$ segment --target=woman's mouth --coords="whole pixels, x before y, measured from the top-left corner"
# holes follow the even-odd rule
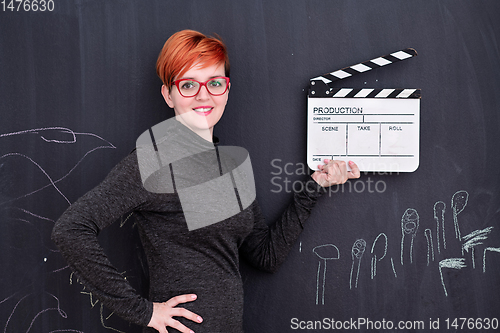
[[[196,114],[204,116],[207,116],[212,112],[213,108],[214,107],[204,106],[202,107],[195,108],[193,109],[196,113]]]

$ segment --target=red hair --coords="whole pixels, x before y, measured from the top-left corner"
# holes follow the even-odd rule
[[[172,35],[165,43],[158,57],[156,67],[157,74],[165,85],[170,89],[176,77],[180,77],[194,65],[199,62],[203,68],[218,64],[224,64],[225,74],[228,78],[230,66],[226,47],[220,38],[208,37],[201,33],[193,30],[182,30]]]

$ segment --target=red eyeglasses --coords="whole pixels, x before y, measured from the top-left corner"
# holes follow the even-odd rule
[[[177,80],[173,82],[176,86],[181,96],[186,97],[192,97],[196,96],[199,92],[202,86],[205,86],[207,90],[211,95],[215,96],[219,96],[224,94],[227,90],[229,85],[230,79],[227,77],[214,77],[204,82],[200,82],[196,80],[190,79],[183,79]]]

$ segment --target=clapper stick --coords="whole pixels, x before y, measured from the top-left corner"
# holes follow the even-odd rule
[[[352,76],[356,74],[365,72],[370,70],[376,68],[382,67],[390,64],[408,59],[417,55],[416,49],[411,48],[407,48],[393,53],[376,58],[351,66],[350,66],[310,79],[311,85],[315,85],[315,81],[321,81],[328,85],[335,81],[344,79]]]
[[[358,89],[333,87],[332,82],[350,77],[359,73],[363,73],[372,69],[381,67],[413,57],[417,55],[416,50],[409,48],[399,51],[347,67],[310,79],[309,97],[329,97],[352,98],[420,98],[420,89],[378,89],[360,88]]]

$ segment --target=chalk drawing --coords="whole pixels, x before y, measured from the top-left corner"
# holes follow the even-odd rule
[[[373,279],[376,275],[376,273],[377,261],[381,261],[386,256],[388,243],[387,237],[385,233],[380,233],[376,238],[373,243],[371,250],[372,257],[371,264],[371,279]],[[377,251],[375,251],[376,245],[381,236],[384,239],[378,244],[382,244],[377,247]]]
[[[425,231],[424,231],[427,242],[427,265],[428,267],[431,260],[434,261],[434,250],[432,238],[432,233],[430,229],[425,229]]]
[[[463,210],[467,204],[469,195],[468,192],[464,191],[457,191],[453,196],[451,201],[451,205],[453,213],[454,224],[455,230],[455,235],[457,239],[461,241],[461,237],[459,225],[458,220],[458,216]]]
[[[6,322],[6,324],[4,328],[4,333],[8,332],[7,331],[7,328],[12,317],[17,308],[22,301],[26,298],[32,294],[27,294],[18,301],[14,307],[11,313]]]
[[[50,185],[45,186],[44,188],[49,186],[52,185],[57,192],[66,200],[69,205],[71,205],[71,203],[68,199],[59,189],[56,185],[56,181],[53,180],[41,166],[29,157],[23,154],[17,153],[9,153],[1,156],[0,155],[0,160],[7,157],[12,156],[19,156],[23,157],[27,159],[37,167],[45,176],[48,180],[50,184]],[[30,193],[14,199],[12,199],[8,201],[0,203],[1,204],[7,203],[32,194],[35,193],[41,189],[39,189]]]
[[[124,220],[123,217],[124,216],[122,216],[119,227],[122,228],[129,219],[134,213],[135,212],[131,212]]]
[[[48,144],[73,144],[77,142],[77,136],[94,136],[107,144],[95,147],[87,151],[84,155],[66,174],[59,178],[54,180],[39,164],[30,157],[24,154],[17,152],[11,152],[0,156],[0,160],[10,157],[19,156],[26,159],[31,163],[36,166],[48,181],[48,184],[35,190],[4,202],[0,202],[0,205],[14,201],[31,195],[51,186],[62,196],[69,205],[71,204],[67,197],[59,189],[56,184],[66,178],[82,161],[90,153],[99,149],[104,149],[108,148],[115,149],[116,147],[108,141],[97,135],[92,133],[80,133],[64,127],[46,127],[42,128],[38,128],[15,132],[0,134],[0,139],[20,135],[39,135],[44,142]],[[47,134],[51,134],[51,131],[69,134],[69,138],[65,140],[47,139]]]
[[[475,268],[475,259],[474,250],[477,245],[479,245],[483,244],[483,240],[487,239],[493,227],[488,227],[482,230],[476,230],[463,237],[464,242],[465,241],[462,245],[462,255],[464,255],[464,250],[468,252],[471,250],[471,256],[473,268]]]
[[[484,249],[483,256],[483,273],[485,273],[486,269],[486,254],[488,251],[493,252],[495,252],[500,253],[500,248],[488,247]]]
[[[88,295],[89,296],[90,304],[92,308],[100,301],[97,299],[94,300],[93,294],[94,293],[85,291],[85,285],[84,288],[82,291],[79,292],[82,294]]]
[[[101,303],[100,311],[100,315],[101,323],[104,328],[108,329],[121,333],[126,333],[124,332],[109,326],[106,326],[104,322],[103,309],[103,304]],[[114,313],[113,311],[107,318],[106,316],[106,320],[108,320]]]
[[[16,209],[22,211],[22,212],[37,218],[40,219],[49,221],[53,223],[55,223],[56,222],[52,219],[42,216],[36,214],[24,209],[17,207],[13,207],[13,209]]]
[[[13,297],[17,294],[17,292],[7,297],[1,301],[0,300],[0,304],[1,304],[7,301]]]
[[[27,331],[25,332],[27,333],[30,331],[36,319],[42,314],[48,311],[57,311],[62,318],[67,318],[67,314],[62,310],[60,308],[60,304],[59,299],[55,296],[51,294],[48,295],[52,296],[57,302],[57,308],[48,308],[41,311],[34,317]]]
[[[469,195],[467,191],[462,190],[457,192],[452,196],[451,203],[456,238],[462,242],[461,251],[463,257],[466,252],[471,254],[472,269],[475,269],[475,253],[479,245],[484,245],[485,240],[489,239],[493,226],[471,232],[465,236],[461,235],[460,226],[457,216],[463,211],[467,204]],[[427,244],[427,266],[437,260],[435,248],[440,255],[442,249],[446,250],[447,246],[445,230],[445,219],[446,205],[442,200],[434,203],[433,209],[436,232],[436,237],[433,237],[433,227],[424,230]],[[401,243],[401,266],[408,258],[413,264],[414,242],[420,223],[420,218],[418,212],[412,208],[408,208],[402,216],[401,221],[402,238]],[[388,236],[384,233],[380,233],[375,239],[371,248],[371,277],[373,281],[377,274],[377,263],[387,256],[388,244]],[[361,260],[367,243],[362,239],[357,239],[352,247],[352,265],[350,275],[350,289],[357,288]],[[443,269],[451,269],[460,270],[467,267],[465,258],[450,258],[439,261],[438,266],[441,282],[445,296],[449,296],[443,273]],[[487,253],[495,253],[500,254],[500,247],[486,247],[483,251],[483,273],[486,273]],[[390,258],[393,275],[398,278],[393,258]],[[320,270],[318,268],[318,287]]]
[[[84,294],[89,295],[90,303],[90,304],[92,308],[99,302],[96,298],[95,302],[93,299],[93,295],[91,292],[87,292],[85,291],[86,287],[80,282],[78,276],[76,282],[82,285],[83,287],[82,291],[79,292],[82,294]],[[70,276],[69,277],[69,284],[72,285],[73,283],[73,278],[74,272],[71,272]]]
[[[105,320],[107,320],[115,313],[113,312],[105,317],[103,313],[104,309],[103,304],[101,301],[100,308],[100,317],[101,323],[104,328],[112,330],[118,332],[123,333],[125,333],[115,328],[108,326],[105,324]],[[77,279],[77,283],[81,284],[84,288],[79,292],[82,294],[88,295],[89,297],[91,308],[94,308],[97,303],[99,303],[99,300],[94,296],[92,292],[90,292],[86,291],[86,287],[80,282],[78,278]],[[73,280],[72,278],[74,274],[74,272],[73,271],[70,275],[70,284],[73,284]],[[119,273],[122,275],[126,274],[126,272],[121,272],[123,273]],[[126,277],[123,278],[126,279]]]
[[[352,283],[354,272],[354,270],[356,270],[355,277],[355,286],[353,287],[357,288],[361,259],[366,249],[366,241],[363,239],[359,239],[354,242],[351,252],[352,258],[352,264],[350,276],[350,289],[352,289]]]
[[[51,273],[55,273],[69,268],[69,265],[65,266],[61,268],[51,271]]]
[[[413,249],[414,239],[417,233],[419,225],[419,216],[416,210],[409,207],[404,213],[401,220],[402,237],[401,242],[401,264],[404,264],[403,256],[404,248],[404,243],[406,235],[411,235],[411,240],[409,253],[410,263],[413,263]]]
[[[456,269],[458,270],[463,268],[466,267],[464,258],[448,258],[450,259],[445,259],[440,261],[439,264],[439,271],[445,295],[446,296],[448,296],[447,290],[445,284],[443,276],[442,271],[443,268]]]
[[[36,320],[43,314],[50,311],[56,311],[63,318],[67,318],[67,315],[65,311],[61,309],[59,299],[54,295],[50,293],[43,291],[43,294],[49,295],[52,298],[57,302],[57,307],[52,307],[46,308],[40,311],[35,315],[31,321],[26,333],[30,332]],[[25,301],[28,297],[33,295],[31,292],[23,297],[17,302],[9,316],[5,325],[4,329],[4,333],[6,333],[10,322],[14,314],[21,303],[25,303],[28,301]],[[27,314],[22,310],[20,316],[26,318]],[[80,331],[74,330],[65,330],[70,331],[78,332]],[[33,302],[27,302],[31,305]],[[44,303],[46,302],[41,302]]]
[[[397,278],[396,270],[395,270],[393,258],[391,256],[391,263],[393,272],[396,278]]]
[[[326,264],[328,260],[335,260],[340,258],[340,253],[338,249],[335,245],[331,244],[327,244],[325,245],[321,245],[314,248],[313,247],[313,251],[319,258],[323,260],[323,276],[321,286],[321,304],[324,305],[325,286],[326,274],[327,269]],[[316,300],[316,304],[319,304],[320,277],[321,264],[321,260],[319,262],[317,276],[317,285]]]
[[[440,244],[440,227],[442,231],[442,238],[443,248],[446,249],[445,226],[445,210],[446,206],[444,202],[440,201],[437,201],[434,205],[434,217],[436,224],[436,241],[437,249],[438,253],[441,253]]]
[[[54,220],[19,207],[8,207],[11,203],[17,200],[31,196],[45,189],[50,188],[54,189],[60,197],[64,199],[67,204],[72,204],[61,188],[61,182],[73,173],[76,169],[89,154],[100,149],[115,149],[116,147],[108,141],[93,133],[82,133],[74,131],[66,127],[41,127],[20,131],[0,134],[1,146],[4,150],[0,152],[0,166],[5,174],[6,163],[12,163],[14,171],[20,162],[26,161],[35,177],[41,176],[44,180],[40,186],[26,190],[22,187],[15,187],[21,192],[17,193],[10,193],[10,198],[0,196],[0,206],[5,205],[12,212],[20,212],[26,214],[26,218],[11,218],[17,222],[26,223],[33,227],[35,232],[39,233],[42,240],[41,244],[45,247],[48,253],[60,252],[48,246],[50,239],[47,240],[47,245],[38,225],[28,220],[28,218],[36,218],[40,221],[48,221],[54,224]],[[52,171],[31,155],[22,150],[33,151],[33,137],[37,144],[36,149],[43,147],[43,152],[53,152],[56,146],[68,146],[68,149],[76,149],[83,152],[61,173],[55,176]],[[22,330],[28,333],[37,330],[36,325],[46,313],[56,311],[61,317],[66,318],[66,314],[60,307],[58,298],[54,295],[43,292],[57,301],[57,306],[48,307],[38,312],[30,322],[28,317],[24,321],[29,327]],[[26,298],[33,294],[26,294],[16,303],[5,324],[4,333],[13,325],[13,316],[19,316],[28,302]],[[92,142],[90,146],[83,148],[81,142],[89,143],[81,140],[85,137],[93,137],[99,140]],[[12,150],[12,145],[6,144],[7,140],[13,140],[23,144],[20,149]],[[56,273],[66,269],[70,266],[52,268],[45,273]],[[50,332],[72,332],[83,333],[77,329],[58,329]],[[44,265],[40,265],[26,271],[35,274],[44,274],[33,269],[43,269]],[[14,294],[2,300],[0,304],[5,305],[7,300],[23,292],[19,291]],[[46,254],[42,260],[42,264],[47,263],[49,258]],[[44,163],[57,163],[57,156],[49,161]],[[10,151],[4,151],[7,146]],[[127,221],[127,217],[121,226]]]

